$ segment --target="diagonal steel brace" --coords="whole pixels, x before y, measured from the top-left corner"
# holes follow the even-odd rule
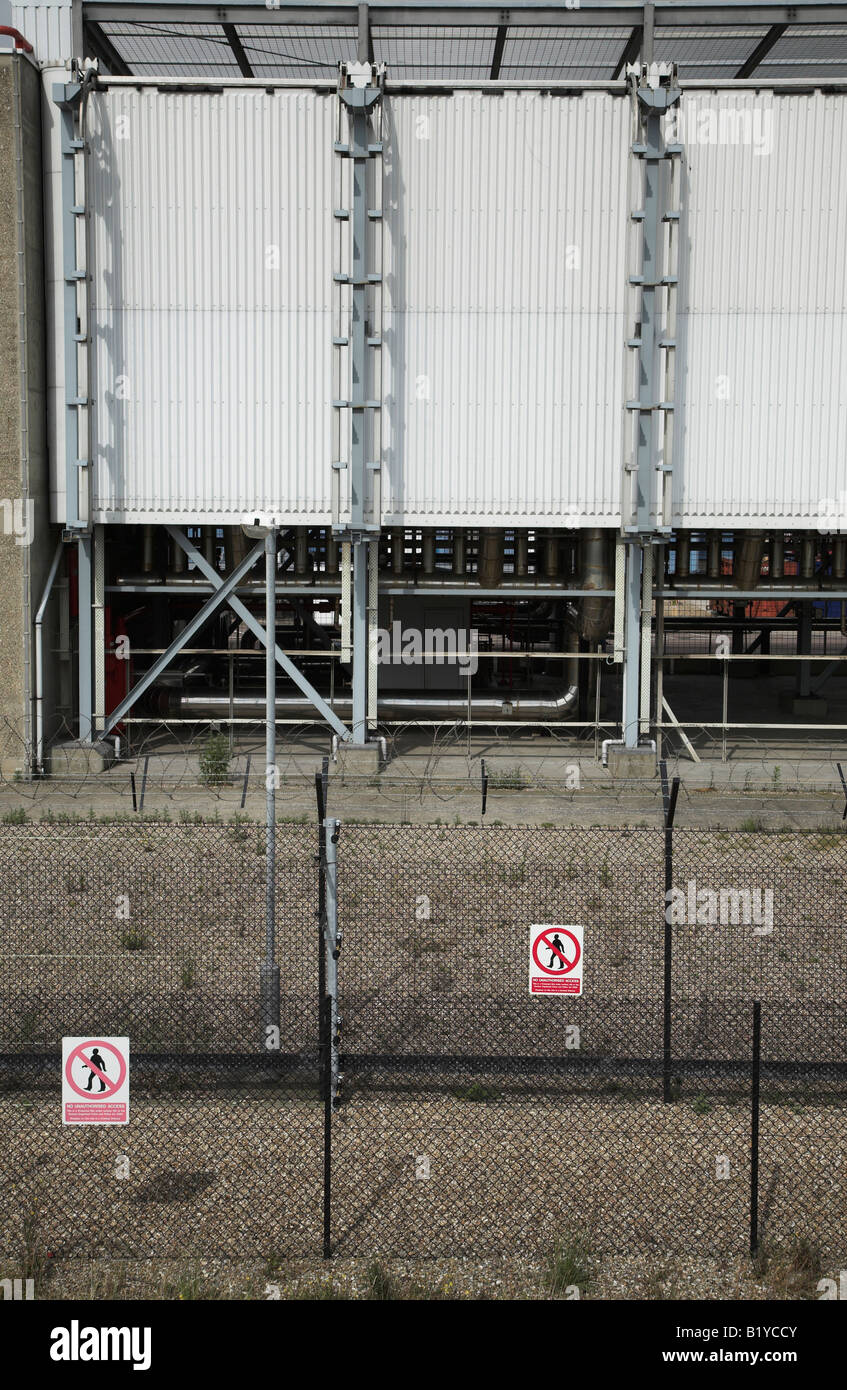
[[[153,664],[124,699],[106,719],[100,735],[105,736],[128,712],[140,697],[170,664],[174,658],[226,600],[264,552],[264,541],[254,547],[241,563],[207,600],[199,611],[187,624],[161,656],[157,657]]]
[[[228,588],[227,600],[230,606],[254,634],[264,647],[268,644],[265,629],[231,590],[235,587],[225,582],[205,558],[178,528],[168,524],[166,530],[200,571],[218,590],[226,583]],[[275,655],[276,661],[327,722],[342,741],[350,740],[351,732],[279,646],[275,644]]]

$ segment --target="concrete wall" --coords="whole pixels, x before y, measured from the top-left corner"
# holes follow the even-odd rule
[[[33,735],[33,661],[32,620],[42,592],[59,531],[49,525],[45,395],[45,336],[41,154],[41,92],[37,69],[22,56],[0,56],[0,773],[4,778],[29,768]],[[51,603],[44,634],[48,710],[54,703],[49,654],[56,645],[55,600]]]

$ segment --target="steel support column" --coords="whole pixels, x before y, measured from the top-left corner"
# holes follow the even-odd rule
[[[276,663],[275,655],[277,530],[271,526],[264,540],[265,563],[266,651],[265,675],[266,681],[266,931],[265,958],[260,971],[261,982],[262,1044],[269,1051],[279,1047],[280,1008],[280,969],[276,962],[276,863],[275,854],[276,790],[278,778],[276,763]]]
[[[636,541],[626,546],[626,574],[624,596],[624,636],[625,648],[623,678],[623,695],[622,728],[624,745],[628,748],[637,748],[639,739],[639,681],[641,646],[642,549]]]
[[[368,540],[360,540],[353,547],[354,562],[353,567],[352,658],[352,741],[357,744],[365,743],[367,738],[367,678],[369,651],[368,634],[368,566],[369,544]]]
[[[77,545],[78,563],[78,737],[80,741],[89,742],[92,736],[93,716],[92,659],[93,654],[92,589],[92,539],[89,533],[79,535]]]

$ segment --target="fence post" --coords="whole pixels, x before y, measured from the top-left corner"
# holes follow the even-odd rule
[[[336,848],[340,824],[335,818],[325,818],[323,825],[323,842],[321,858],[321,875],[323,882],[323,964],[324,992],[321,1015],[322,1087],[324,1106],[323,1241],[323,1258],[328,1259],[331,1255],[331,1180],[332,1158],[332,1113],[336,1103],[339,1085],[339,1022],[337,1009],[338,989],[338,959],[340,943],[337,922],[337,857]]]
[[[757,1254],[759,1243],[758,1216],[759,1139],[760,1063],[761,1029],[761,1003],[757,1001],[753,1005],[752,1075],[751,1094],[751,1157],[750,1200],[750,1254],[752,1259]]]
[[[663,801],[664,826],[665,888],[663,907],[664,933],[663,1032],[663,1101],[668,1104],[672,1099],[671,1083],[672,1018],[671,1011],[672,959],[673,944],[671,923],[669,917],[669,895],[673,885],[673,825],[680,782],[678,775],[674,777],[672,787],[668,788],[667,763],[662,759],[660,767]]]

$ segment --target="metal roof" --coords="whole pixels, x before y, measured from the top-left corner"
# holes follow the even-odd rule
[[[681,79],[726,81],[754,76],[764,82],[796,78],[833,79],[847,77],[847,0],[820,5],[801,0],[789,7],[746,0],[629,5],[612,0],[572,0],[574,7],[518,3],[501,10],[474,0],[463,5],[433,4],[426,0],[407,0],[403,5],[374,0],[369,5],[268,3],[265,7],[242,0],[214,6],[197,1],[177,6],[155,0],[82,0],[84,51],[100,58],[103,70],[118,75],[262,79],[335,78],[338,60],[362,55],[387,64],[389,81],[451,80],[604,81],[621,75],[625,62],[647,57],[678,61]]]

